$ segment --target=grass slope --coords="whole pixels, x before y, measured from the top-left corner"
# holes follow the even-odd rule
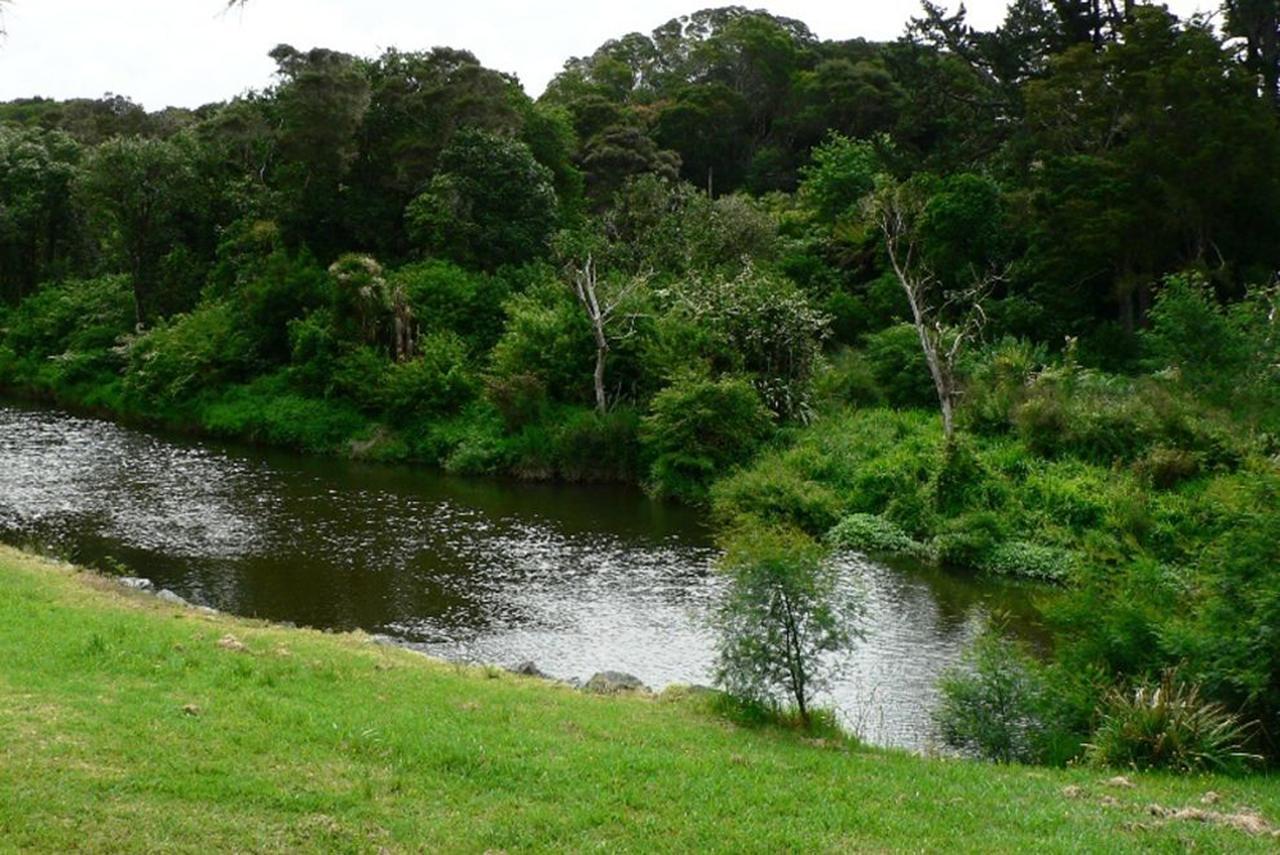
[[[1214,810],[1280,816],[1280,787],[1273,778],[1228,779],[1133,776],[1134,788],[1108,787],[1096,771],[996,767],[806,741],[789,732],[736,729],[687,699],[602,698],[490,671],[465,670],[373,643],[361,635],[336,636],[181,610],[77,570],[0,547],[0,850],[447,850],[988,851],[1269,850],[1277,840],[1223,824],[1154,816],[1148,806],[1197,807],[1208,790],[1222,795]]]

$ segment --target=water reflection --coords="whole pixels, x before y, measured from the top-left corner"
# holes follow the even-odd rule
[[[709,682],[714,647],[708,621],[720,583],[711,570],[716,554],[697,516],[686,509],[652,503],[632,490],[451,479],[428,470],[321,460],[160,437],[47,409],[0,405],[0,536],[11,542],[41,542],[57,546],[81,562],[117,561],[194,601],[235,613],[334,629],[359,628],[392,635],[438,656],[509,664],[529,659],[556,676],[584,678],[603,668],[630,671],[655,688],[674,682]],[[992,608],[1030,612],[1019,592],[915,569],[894,569],[850,556],[842,569],[865,589],[867,637],[847,663],[830,699],[869,738],[880,743],[922,748],[929,740],[928,714],[938,672],[952,662]]]

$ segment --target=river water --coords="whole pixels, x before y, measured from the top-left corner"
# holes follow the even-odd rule
[[[689,509],[651,501],[633,489],[452,478],[425,468],[384,466],[298,456],[151,434],[50,409],[0,403],[0,539],[57,550],[72,560],[107,568],[117,562],[194,602],[236,614],[323,628],[378,632],[444,658],[509,665],[530,660],[555,677],[584,679],[600,669],[631,672],[653,687],[710,681],[715,650],[709,620],[720,585],[713,571],[716,553],[700,516]],[[926,750],[932,743],[930,718],[936,678],[959,654],[994,609],[1019,617],[1032,614],[1025,592],[984,581],[915,569],[895,569],[854,555],[840,560],[865,599],[865,639],[846,660],[827,700],[866,739],[879,744]]]

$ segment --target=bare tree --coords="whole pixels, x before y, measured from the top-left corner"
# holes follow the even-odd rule
[[[972,284],[966,288],[947,292],[924,256],[921,244],[920,227],[927,199],[918,189],[909,185],[887,183],[867,200],[867,211],[883,235],[890,263],[910,305],[913,322],[938,396],[946,441],[951,444],[955,431],[954,414],[961,392],[957,369],[958,360],[965,346],[979,337],[987,319],[981,303],[999,277],[997,272],[972,270]]]
[[[610,351],[611,328],[619,317],[619,310],[624,306],[637,290],[647,283],[647,275],[630,276],[620,284],[606,285],[599,277],[594,255],[589,253],[583,266],[570,265],[569,276],[575,294],[591,322],[596,349],[596,360],[593,374],[596,408],[602,415],[608,412],[608,402],[605,381],[607,355]],[[629,315],[627,319],[634,320],[636,315]]]

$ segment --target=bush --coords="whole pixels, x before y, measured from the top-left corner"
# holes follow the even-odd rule
[[[824,371],[819,374],[815,381],[815,393],[818,403],[837,406],[873,406],[881,402],[881,393],[873,370],[865,353],[846,348],[833,357]]]
[[[594,410],[576,411],[555,428],[553,434],[553,457],[557,473],[562,478],[569,481],[599,481],[634,482],[639,477],[639,440],[640,419],[633,409],[620,406],[603,415]]]
[[[475,383],[467,369],[468,360],[466,347],[461,338],[450,332],[430,334],[419,340],[417,358],[393,365],[386,371],[382,399],[389,416],[401,423],[425,417],[437,417],[455,412],[475,396]]]
[[[899,554],[923,554],[924,547],[896,525],[880,516],[869,514],[852,514],[842,520],[827,534],[827,541],[836,548],[872,553]]]
[[[1072,578],[1075,561],[1071,553],[1063,549],[1022,541],[1010,541],[994,546],[978,566],[986,572],[1006,577],[1048,582],[1064,582]]]
[[[199,417],[204,428],[214,435],[291,448],[309,452],[332,453],[368,428],[368,422],[347,403],[307,398],[292,390],[284,373],[259,377],[249,384],[232,388],[216,400],[203,407]]]
[[[653,460],[648,482],[654,494],[696,503],[706,501],[708,484],[731,467],[747,462],[773,433],[773,420],[751,383],[741,378],[709,379],[698,377],[685,377],[658,393],[651,403],[651,413],[644,421],[642,436],[646,450]]]
[[[505,317],[503,304],[510,294],[508,283],[502,277],[469,272],[449,262],[436,260],[400,268],[388,275],[388,285],[392,290],[401,289],[407,296],[417,324],[424,333],[448,331],[459,335],[474,353],[487,352],[501,337]]]
[[[832,671],[831,655],[847,651],[860,635],[857,625],[861,605],[854,594],[841,580],[819,544],[793,529],[750,527],[734,533],[721,564],[729,582],[717,615],[718,651],[716,682],[733,696],[776,708],[793,703],[804,726],[810,725],[812,698],[828,684]]]
[[[965,363],[966,384],[961,416],[971,428],[979,432],[996,433],[1008,431],[1014,408],[1025,400],[1036,373],[1045,365],[1047,358],[1044,348],[1020,339],[1007,338],[972,355]]]
[[[253,347],[237,314],[226,303],[206,303],[190,313],[163,321],[131,342],[124,382],[127,393],[164,408],[170,408],[189,403],[191,399],[214,390],[246,375],[252,364]]]
[[[973,756],[1001,763],[1036,763],[1045,758],[1051,730],[1046,715],[1050,701],[1046,683],[1040,667],[1026,651],[994,630],[988,629],[975,642],[960,665],[945,672],[939,684],[942,699],[932,715],[945,744]]]
[[[914,326],[904,322],[865,337],[865,350],[872,374],[885,400],[894,407],[918,407],[931,408],[937,405],[937,394],[923,352],[918,334]]]
[[[1087,759],[1095,765],[1131,769],[1166,769],[1183,773],[1237,771],[1258,757],[1245,752],[1249,729],[1222,706],[1202,698],[1199,687],[1180,682],[1174,671],[1168,670],[1156,686],[1141,685],[1130,691],[1113,690],[1106,696],[1101,722],[1087,748]]]

